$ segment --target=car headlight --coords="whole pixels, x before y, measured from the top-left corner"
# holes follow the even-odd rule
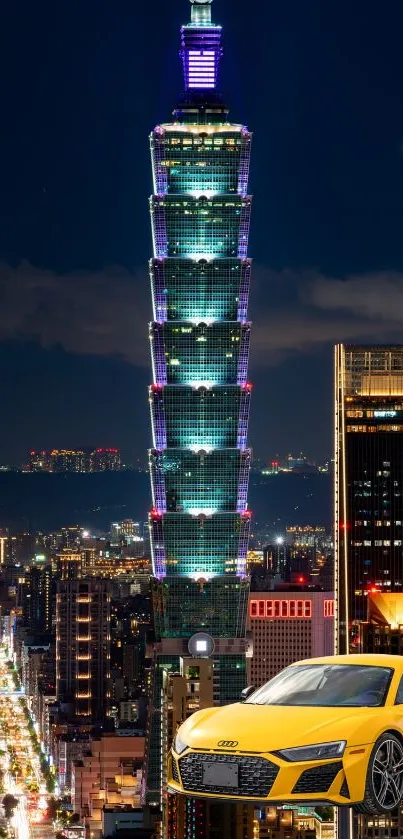
[[[329,758],[340,757],[343,755],[346,745],[346,740],[316,744],[311,746],[300,747],[281,750],[276,753],[288,761],[299,761],[324,760]]]
[[[174,742],[174,749],[177,754],[181,754],[187,747],[187,745],[181,737],[179,733],[177,733]]]

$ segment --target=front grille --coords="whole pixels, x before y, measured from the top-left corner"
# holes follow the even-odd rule
[[[176,759],[172,756],[171,758],[172,762],[172,776],[175,782],[180,783],[180,779],[178,769],[177,763]]]
[[[342,768],[342,761],[322,765],[305,770],[299,778],[292,791],[294,793],[308,793],[327,792],[339,772]]]
[[[196,792],[241,796],[256,798],[264,798],[268,796],[278,773],[279,767],[267,759],[239,755],[223,754],[193,753],[179,759],[179,766],[184,789]],[[238,765],[238,787],[222,787],[203,784],[203,764],[206,760],[209,763],[229,763]]]

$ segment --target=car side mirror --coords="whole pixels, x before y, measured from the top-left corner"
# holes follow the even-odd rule
[[[255,686],[248,686],[242,690],[240,695],[241,701],[245,701],[256,689]]]

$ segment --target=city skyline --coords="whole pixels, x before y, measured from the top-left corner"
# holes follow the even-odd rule
[[[399,106],[403,72],[398,60],[403,8],[380,18],[374,0],[303,9],[296,0],[246,6],[239,0],[184,0],[137,9],[127,0],[117,9],[97,7],[95,0],[31,14],[28,3],[23,22],[10,10],[5,24],[6,127],[3,223],[0,227],[0,362],[4,360],[4,406],[0,419],[0,464],[26,461],[24,469],[2,467],[0,571],[1,790],[16,803],[15,839],[26,839],[43,818],[49,839],[68,839],[58,828],[74,823],[82,835],[107,839],[122,829],[153,839],[218,836],[228,839],[295,837],[304,811],[313,820],[300,831],[324,839],[370,839],[381,825],[388,836],[403,830],[403,808],[394,775],[403,766],[403,745],[384,730],[375,736],[363,792],[349,773],[349,749],[363,743],[337,732],[325,742],[316,731],[339,704],[356,711],[400,703],[396,657],[374,703],[358,680],[333,688],[326,662],[324,699],[297,685],[261,701],[276,706],[263,736],[264,715],[243,703],[254,689],[301,659],[340,653],[403,651],[402,594],[403,503],[400,459],[403,437],[403,344],[401,340],[403,121]],[[293,728],[293,705],[308,709],[314,724]],[[373,775],[379,755],[385,762],[379,789]],[[388,813],[382,791],[385,782],[392,796]],[[14,702],[21,738],[10,721]],[[293,804],[302,811],[271,813]],[[18,64],[7,43],[20,47]],[[358,820],[349,806],[362,801]]]
[[[11,412],[2,412],[0,461],[21,462],[26,447],[59,446],[61,434],[67,447],[97,439],[113,439],[127,462],[143,455],[149,443],[146,391],[148,381],[145,324],[149,316],[146,264],[151,239],[143,216],[150,187],[145,136],[174,96],[180,75],[175,60],[174,34],[180,21],[180,3],[135,9],[124,1],[119,20],[114,9],[102,12],[90,1],[84,10],[72,1],[67,15],[53,7],[54,35],[50,42],[41,10],[8,8],[4,27],[7,37],[1,59],[9,84],[5,93],[6,135],[2,140],[8,165],[5,173],[3,223],[0,238],[0,277],[4,290],[0,354]],[[305,449],[316,460],[327,458],[331,445],[331,343],[342,340],[382,343],[399,341],[402,257],[400,251],[403,118],[397,105],[403,80],[397,41],[403,13],[397,6],[380,18],[374,2],[336,9],[302,8],[295,2],[249,7],[249,15],[259,26],[244,27],[241,0],[217,0],[217,17],[231,35],[223,66],[223,84],[231,104],[238,99],[241,120],[245,111],[256,133],[250,186],[256,194],[253,238],[255,293],[250,317],[257,322],[251,357],[251,377],[255,383],[250,438],[256,455],[265,458],[274,449]],[[133,44],[132,32],[153,30],[156,52],[166,57],[167,74],[160,79],[143,43]],[[241,73],[235,58],[241,48],[249,55]],[[16,39],[24,47],[20,58],[9,50]],[[78,410],[64,411],[66,392]],[[146,65],[149,85],[137,83]],[[124,397],[125,411],[116,410],[117,397]],[[36,136],[28,130],[35,119]],[[152,25],[157,10],[159,26]]]

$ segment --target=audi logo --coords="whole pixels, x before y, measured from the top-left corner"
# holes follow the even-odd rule
[[[218,748],[219,747],[228,748],[235,748],[238,744],[239,741],[229,740],[222,740],[217,743]]]

